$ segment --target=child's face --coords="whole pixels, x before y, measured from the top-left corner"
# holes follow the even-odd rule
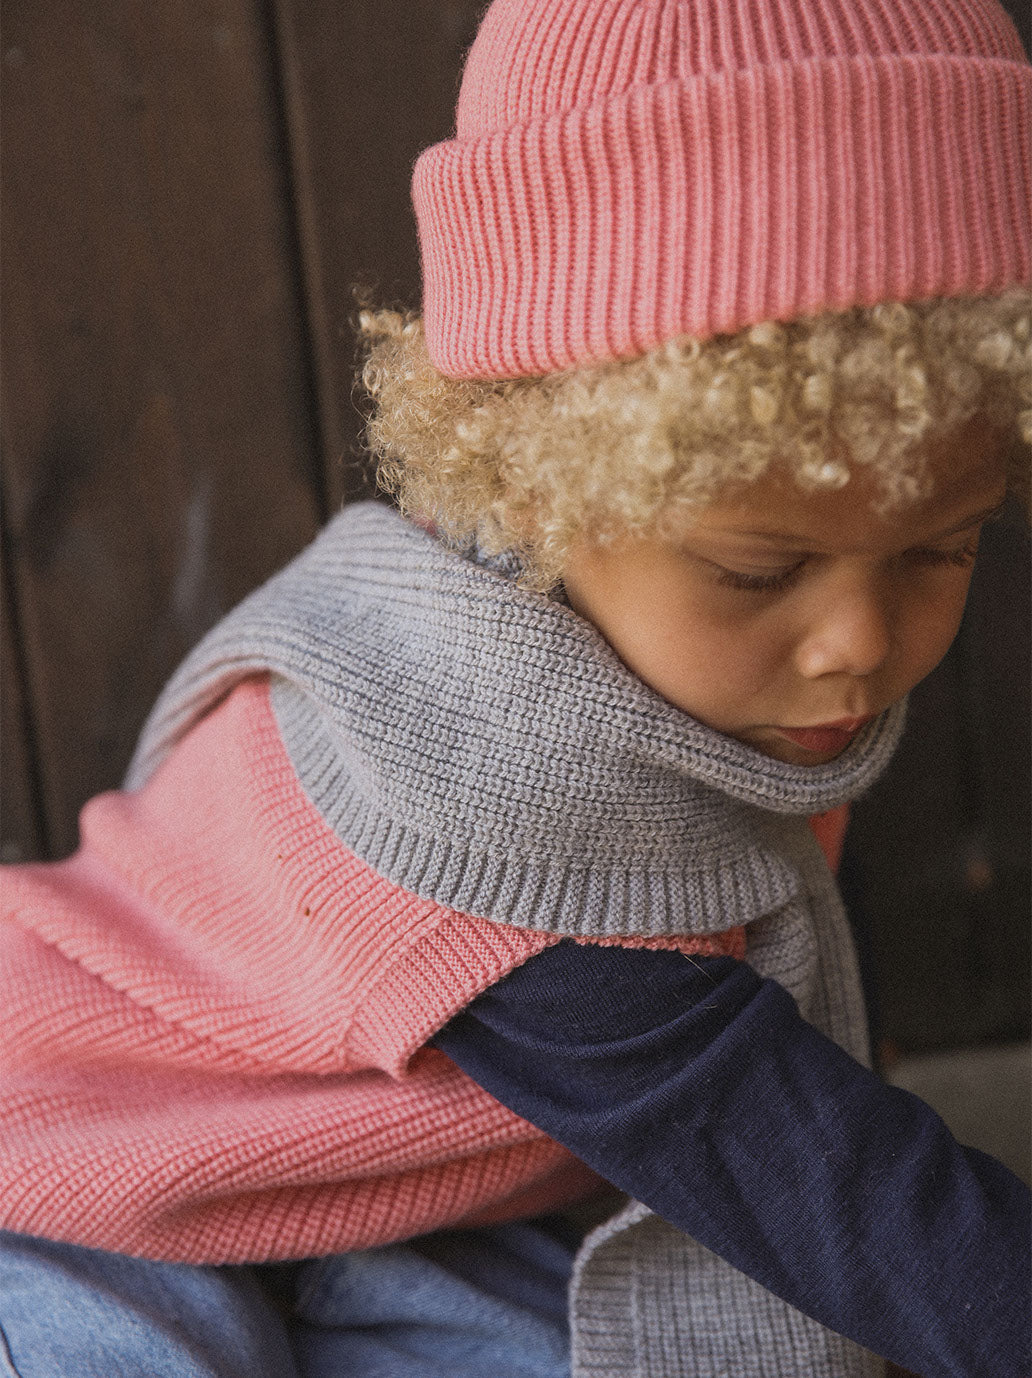
[[[874,484],[861,470],[841,490],[807,493],[786,476],[773,474],[706,508],[678,540],[637,539],[603,547],[583,543],[573,554],[564,577],[572,606],[595,625],[631,670],[672,703],[701,721],[780,760],[803,765],[827,762],[840,753],[865,720],[901,698],[939,662],[958,630],[981,524],[1005,496],[1005,474],[998,444],[986,430],[971,425],[953,440],[928,452],[935,486],[930,498],[883,516],[873,510]]]

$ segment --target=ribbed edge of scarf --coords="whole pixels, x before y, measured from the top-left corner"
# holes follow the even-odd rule
[[[634,1201],[588,1237],[577,1259],[571,1293],[571,1315],[574,1350],[572,1368],[575,1378],[638,1378],[643,1373],[669,1375],[691,1374],[695,1378],[740,1378],[765,1372],[796,1378],[884,1378],[885,1362],[850,1340],[823,1327]],[[776,1357],[776,1368],[759,1367],[758,1356]]]

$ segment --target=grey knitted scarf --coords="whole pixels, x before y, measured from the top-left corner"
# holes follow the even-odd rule
[[[250,673],[271,673],[273,706],[290,759],[309,798],[349,849],[392,882],[420,896],[490,919],[563,934],[603,937],[696,934],[747,924],[748,960],[791,990],[805,1015],[859,1058],[866,1058],[865,1020],[852,945],[835,886],[805,818],[857,796],[886,765],[903,727],[901,706],[871,723],[839,758],[825,766],[799,767],[777,762],[698,723],[654,693],[625,667],[597,632],[561,602],[519,588],[503,565],[451,550],[378,503],[360,503],[342,512],[309,548],[211,631],[171,680],[146,724],[126,784],[139,786],[196,720]],[[585,1241],[570,1300],[576,1376],[873,1378],[882,1363],[788,1306],[634,1202]]]
[[[799,881],[765,822],[770,813],[803,817],[852,798],[876,776],[895,747],[903,712],[896,708],[870,725],[834,763],[813,768],[781,764],[698,723],[660,698],[625,668],[596,631],[564,605],[520,589],[509,579],[456,554],[378,503],[361,503],[346,509],[299,558],[243,603],[203,641],[168,685],[145,729],[128,777],[130,788],[145,779],[190,723],[248,673],[272,670],[274,706],[298,774],[319,809],[350,848],[387,878],[418,894],[493,919],[566,934],[649,935],[718,931],[770,912],[793,895]]]

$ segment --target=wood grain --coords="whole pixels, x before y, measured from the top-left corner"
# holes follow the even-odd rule
[[[33,739],[30,705],[25,693],[24,668],[10,597],[11,581],[4,557],[0,584],[0,744],[0,864],[36,859],[46,855],[41,799],[31,744]],[[1,554],[6,557],[6,541]]]
[[[119,780],[147,706],[185,649],[245,592],[305,542],[325,508],[313,430],[290,210],[285,184],[273,71],[261,6],[251,0],[211,0],[156,6],[124,2],[92,7],[56,0],[47,6],[17,6],[7,19],[4,36],[4,395],[9,563],[36,730],[36,754],[51,847],[60,854],[74,845],[77,808],[88,794]]]
[[[483,6],[480,0],[413,0],[391,8],[373,0],[355,0],[345,8],[329,0],[274,0],[296,206],[304,269],[327,483],[334,504],[369,491],[369,470],[361,451],[362,417],[354,395],[356,286],[375,304],[419,307],[418,240],[408,192],[412,166],[422,148],[450,134],[463,56],[473,38]]]

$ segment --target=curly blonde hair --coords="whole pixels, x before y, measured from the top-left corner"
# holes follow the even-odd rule
[[[703,342],[683,335],[638,358],[535,377],[495,381],[457,380],[440,375],[429,360],[420,317],[389,311],[363,311],[359,323],[368,351],[361,378],[374,403],[367,438],[379,462],[378,481],[407,515],[433,523],[444,536],[460,543],[476,537],[491,554],[513,549],[523,559],[526,585],[545,590],[558,580],[574,541],[587,534],[601,542],[626,534],[661,533],[732,486],[754,481],[778,462],[806,489],[835,488],[849,482],[851,465],[863,465],[874,474],[885,507],[898,506],[927,491],[922,448],[956,431],[977,415],[1006,435],[1013,485],[1023,487],[1032,435],[1032,306],[1028,291],[1016,289],[992,296],[937,299],[919,304],[882,304],[799,319],[789,324],[765,323]]]

